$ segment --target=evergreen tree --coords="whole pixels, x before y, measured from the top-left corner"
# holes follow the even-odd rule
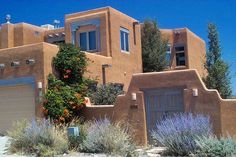
[[[232,92],[230,85],[229,70],[229,65],[221,59],[221,51],[218,33],[217,28],[214,24],[210,23],[209,25],[208,23],[208,40],[209,38],[208,46],[208,50],[205,67],[208,73],[208,75],[207,77],[203,79],[208,89],[217,89],[219,92],[222,98],[226,98],[230,96]]]
[[[166,68],[167,64],[166,57],[167,41],[164,41],[161,36],[161,33],[159,29],[156,21],[150,20],[145,20],[144,24],[143,25],[141,33],[142,39],[142,53],[143,67],[143,71],[145,72],[149,72],[162,71]]]

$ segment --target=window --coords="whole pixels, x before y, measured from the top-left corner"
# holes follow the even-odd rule
[[[120,30],[120,36],[121,50],[124,51],[129,52],[129,30],[122,28]]]
[[[176,66],[185,66],[185,57],[184,46],[177,46],[175,47],[176,59]]]
[[[82,51],[92,51],[97,50],[97,44],[96,31],[91,31],[87,32],[84,32],[80,33],[79,38],[79,44]]]
[[[171,64],[171,45],[169,44],[167,44],[166,55],[167,66],[170,66]]]

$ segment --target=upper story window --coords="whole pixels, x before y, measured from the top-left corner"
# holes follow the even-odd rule
[[[125,29],[126,28],[121,28],[120,31],[120,39],[121,47],[121,51],[129,52],[129,30]]]
[[[168,43],[167,45],[166,52],[166,56],[167,66],[170,66],[171,64],[171,44]]]
[[[185,58],[185,47],[183,46],[177,46],[175,47],[176,59],[176,66],[185,66],[186,65]]]
[[[97,49],[97,43],[96,32],[94,29],[93,31],[81,32],[79,35],[79,45],[82,51],[96,51]]]

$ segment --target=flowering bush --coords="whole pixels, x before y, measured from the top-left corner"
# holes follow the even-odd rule
[[[83,75],[86,70],[87,62],[88,59],[86,58],[85,53],[80,51],[80,49],[76,47],[72,44],[62,44],[61,46],[60,44],[60,49],[57,55],[53,60],[53,64],[59,75],[59,79],[63,81],[66,85],[77,84],[82,84],[83,82]]]
[[[53,62],[58,75],[58,78],[50,74],[48,78],[48,88],[43,104],[43,112],[46,117],[52,119],[55,123],[59,123],[70,122],[74,118],[78,116],[78,112],[84,107],[86,103],[84,97],[86,95],[87,87],[87,82],[90,82],[86,79],[82,77],[86,69],[87,61],[86,55],[76,47],[71,44],[62,44],[58,53],[56,57],[54,57]]]
[[[102,120],[98,120],[91,123],[87,129],[87,134],[85,140],[83,141],[81,151],[85,152],[94,153],[104,153],[117,155],[126,156],[134,156],[135,154],[134,149],[135,151],[135,146],[133,142],[132,141],[131,137],[128,132],[128,129],[124,129],[121,125],[116,123],[116,124],[111,123],[108,119],[104,119]]]
[[[209,136],[210,136],[214,133],[212,133],[212,128],[209,117],[208,117],[201,115],[194,115],[191,113],[187,114],[176,114],[167,118],[159,123],[156,124],[156,129],[152,131],[152,137],[154,141],[158,142],[164,146],[167,147],[167,151],[171,154],[176,155],[188,155],[193,152],[197,149],[196,141],[195,140],[200,137]]]
[[[82,109],[85,105],[85,101],[84,97],[81,96],[81,94],[77,93],[74,88],[64,84],[62,81],[56,79],[53,75],[49,75],[49,85],[47,93],[45,95],[45,99],[43,105],[43,112],[46,117],[51,119],[52,120],[56,123],[61,122],[59,123],[69,122],[74,118],[78,116],[78,111]]]
[[[51,157],[59,154],[63,154],[68,151],[68,142],[67,135],[65,127],[59,127],[55,126],[50,122],[49,121],[44,119],[36,121],[38,120],[33,119],[31,123],[27,121],[19,121],[14,125],[13,129],[8,132],[8,136],[12,137],[11,138],[11,141],[9,149],[10,152],[15,153],[21,153],[30,155],[32,154],[36,154],[39,156],[47,157]]]

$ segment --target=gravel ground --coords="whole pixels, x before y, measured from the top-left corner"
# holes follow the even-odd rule
[[[10,155],[6,154],[10,143],[9,142],[9,137],[4,136],[0,136],[0,157],[35,157],[31,155],[27,156],[24,156],[13,154]],[[161,147],[153,147],[155,148],[145,149],[137,149],[136,151],[139,155],[139,157],[160,157],[159,153],[163,151],[165,149]],[[72,152],[72,153],[59,156],[57,157],[120,157],[118,156],[114,156],[103,154],[96,154],[84,153],[80,153]]]

